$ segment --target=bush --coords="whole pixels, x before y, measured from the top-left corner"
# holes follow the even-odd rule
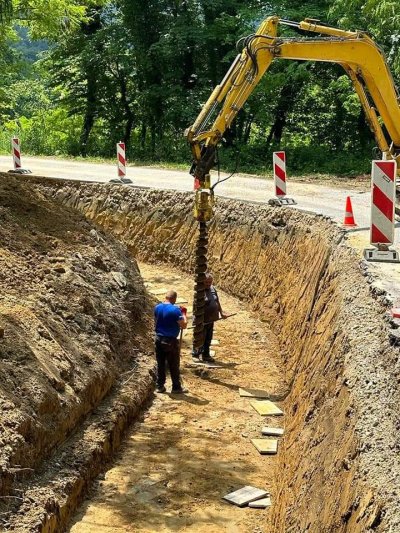
[[[17,121],[10,121],[4,124],[0,132],[0,148],[1,152],[9,153],[10,149],[10,141],[11,137],[15,136],[19,138],[24,152],[36,155],[59,155],[63,154],[76,155],[79,153],[79,138],[82,125],[82,121],[81,117],[70,117],[64,108],[57,108],[46,113],[36,115],[31,118],[22,117]]]
[[[346,175],[351,176],[368,173],[370,170],[372,155],[370,150],[355,152],[342,152],[338,153],[322,146],[314,147],[303,146],[291,147],[289,146],[283,149],[286,151],[288,172],[293,175],[317,174],[323,174]],[[239,153],[239,171],[243,172],[259,174],[272,174],[272,157],[273,149],[267,150],[263,147],[251,145],[242,146]],[[220,155],[221,167],[229,171],[234,171],[236,164],[236,150],[229,148],[218,151]]]

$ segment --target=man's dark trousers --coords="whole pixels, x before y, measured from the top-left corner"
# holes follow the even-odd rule
[[[210,347],[213,336],[214,322],[209,323],[211,324],[206,324],[204,327],[204,342],[202,350],[202,353],[203,357],[208,358],[210,357]]]
[[[157,374],[157,386],[161,388],[165,385],[166,377],[166,363],[168,363],[172,382],[172,389],[177,390],[181,390],[180,375],[180,364],[179,343],[176,338],[159,336],[157,334],[155,343],[155,347],[158,371]]]

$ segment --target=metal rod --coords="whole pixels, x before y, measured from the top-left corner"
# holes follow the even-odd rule
[[[217,321],[224,320],[233,316],[237,315],[237,313],[233,313],[229,315],[228,315],[224,318],[218,318],[217,320],[210,322],[204,323],[204,326],[212,323]],[[195,326],[191,326],[186,329],[194,329]]]
[[[183,331],[182,327],[180,331],[179,346],[179,356],[181,355],[181,351],[183,338]]]
[[[285,19],[280,19],[278,23],[287,26],[289,26],[299,28],[300,26],[300,24],[298,22],[292,21]]]

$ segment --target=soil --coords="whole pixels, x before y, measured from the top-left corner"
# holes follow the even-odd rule
[[[241,365],[192,375],[192,369],[185,369],[185,379],[190,387],[194,405],[168,396],[160,397],[125,445],[132,466],[121,483],[119,470],[105,479],[90,510],[126,504],[126,492],[135,492],[136,515],[125,508],[118,516],[123,528],[131,528],[130,520],[137,518],[143,531],[193,528],[191,506],[200,509],[200,524],[208,519],[208,506],[213,512],[213,527],[223,527],[219,515],[241,531],[339,533],[400,531],[399,465],[399,356],[398,325],[387,316],[391,301],[383,289],[377,286],[367,266],[346,243],[346,235],[324,217],[218,198],[215,216],[209,228],[209,264],[229,309],[239,305],[254,327],[255,317],[263,323],[255,329],[268,341],[255,342],[253,363],[246,373],[267,384],[272,363],[278,368],[274,390],[284,410],[285,435],[275,458],[261,458],[248,442],[248,436],[259,430],[259,419],[227,384],[236,388],[243,379]],[[165,276],[180,268],[191,277],[197,228],[192,216],[192,194],[26,178],[18,178],[34,198],[34,206],[48,202],[66,218],[71,215],[94,238],[86,243],[107,242],[99,252],[101,257],[112,249],[124,277],[132,280],[132,296],[138,292],[143,303],[143,291],[125,249],[103,231],[114,235],[139,260],[166,266]],[[9,528],[18,531],[62,531],[68,515],[78,502],[78,491],[66,504],[63,495],[71,492],[67,472],[73,471],[74,486],[84,486],[90,476],[78,477],[85,469],[72,460],[75,449],[82,458],[91,440],[84,441],[86,428],[82,425],[64,463],[54,456],[49,471],[61,464],[67,467],[25,492],[24,503],[9,521]],[[113,312],[112,324],[122,320],[107,336],[116,342],[121,332],[126,332],[125,342],[108,359],[104,354],[104,337],[95,337],[99,368],[80,359],[75,366],[87,379],[87,383],[100,383],[94,400],[107,393],[128,360],[137,370],[145,368],[145,358],[132,359],[129,338],[143,343],[143,304],[134,322],[128,319],[125,295],[117,280],[112,299],[105,280],[110,272],[101,271],[100,277],[89,277],[90,294],[99,287],[103,289],[96,302]],[[228,490],[247,480],[263,480],[273,494],[273,507],[260,515],[220,503],[221,487]],[[221,323],[221,359],[231,361],[250,345],[242,346],[234,321]],[[91,451],[96,467],[85,471],[97,472],[107,453],[96,453],[96,449],[114,451],[113,437],[105,438],[100,418],[88,436],[98,435],[97,447]],[[43,434],[61,435],[57,408],[43,415],[34,402],[39,427]],[[83,337],[68,329],[68,342],[80,342],[79,349],[67,351],[68,357],[86,351],[96,332],[96,319]],[[194,494],[187,512],[181,502],[196,484],[201,485],[206,472],[212,481],[204,480],[204,493]],[[145,524],[151,505],[160,509],[161,523]],[[24,275],[19,276],[18,301],[24,302]],[[182,455],[185,472],[176,472],[173,466]],[[203,394],[196,391],[199,380],[210,404],[202,405]],[[236,468],[217,459],[221,454],[228,454]],[[89,410],[87,401],[79,399],[70,405]],[[73,210],[78,210],[99,226],[90,226]],[[203,423],[209,430],[212,452],[204,438]],[[148,385],[137,388],[137,397],[145,398]],[[203,458],[214,451],[209,472]],[[49,304],[41,321],[56,313]],[[65,416],[78,424],[84,413]],[[49,495],[55,485],[55,497],[40,499],[38,492]],[[245,429],[237,442],[236,421]],[[70,284],[57,286],[57,294],[70,289]],[[37,317],[40,299],[33,299],[33,308]],[[235,456],[238,446],[244,453],[245,446],[250,455]],[[80,392],[72,379],[68,384],[76,395]],[[67,293],[68,306],[75,303],[71,291]],[[144,448],[150,455],[142,459],[137,452]],[[40,448],[33,439],[32,456],[38,448],[41,464]],[[165,449],[163,439],[169,444],[164,457],[159,451]],[[257,522],[259,515],[268,518],[261,525]],[[95,272],[89,253],[89,272]],[[14,244],[10,236],[6,242],[10,250]],[[192,417],[194,406],[202,418]],[[67,317],[61,316],[63,326],[69,324]],[[211,381],[217,372],[221,382]],[[240,328],[249,327],[244,318]],[[10,277],[10,294],[15,288]],[[215,406],[216,417],[208,405]],[[170,496],[172,487],[178,496]],[[246,460],[247,470],[240,470]]]
[[[239,387],[265,389],[277,400],[285,396],[286,386],[284,382],[278,339],[256,315],[246,310],[241,302],[221,291],[220,298],[226,311],[238,315],[218,323],[214,337],[221,343],[215,347],[217,362],[224,368],[206,369],[194,366],[190,354],[191,334],[189,330],[185,333],[182,354],[183,382],[190,392],[182,397],[170,394],[158,395],[142,421],[135,424],[118,454],[113,467],[97,480],[95,491],[76,519],[70,533],[100,533],[112,531],[150,532],[159,531],[190,531],[198,533],[237,532],[263,532],[271,510],[240,509],[222,501],[222,496],[248,484],[271,491],[273,503],[276,496],[273,481],[278,459],[274,456],[261,456],[251,443],[251,438],[260,438],[263,425],[284,426],[284,417],[262,417],[251,407],[249,399],[239,397]],[[140,264],[141,275],[155,287],[174,287],[179,295],[191,299],[193,284],[192,278],[164,266]]]
[[[16,177],[6,176],[0,181],[0,359],[0,527],[20,531],[33,531],[55,518],[54,525],[60,528],[68,515],[67,506],[62,512],[54,490],[48,486],[57,478],[62,495],[66,485],[78,484],[72,492],[75,501],[91,473],[81,477],[76,473],[91,464],[95,475],[100,457],[106,456],[104,445],[110,437],[119,439],[124,420],[128,421],[133,411],[145,401],[153,387],[146,356],[151,345],[143,319],[143,312],[148,306],[145,290],[136,265],[122,245],[86,220],[82,215],[60,205]],[[139,367],[131,384],[141,391],[141,396],[129,405],[113,391],[118,406],[109,401],[109,395],[122,372]],[[79,446],[74,439],[74,431],[79,428],[86,429],[86,434],[78,436]]]
[[[400,465],[396,455],[398,418],[398,349],[392,339],[396,326],[387,316],[390,301],[383,290],[377,290],[365,264],[346,243],[346,235],[325,217],[309,215],[292,210],[255,206],[248,203],[218,199],[215,218],[210,226],[209,264],[218,285],[230,294],[240,298],[264,320],[268,321],[279,338],[289,389],[285,399],[286,435],[277,458],[278,468],[274,481],[278,495],[265,528],[270,531],[283,533],[302,531],[335,532],[400,531],[400,515],[397,480],[400,475]],[[192,216],[192,195],[97,185],[56,184],[44,185],[50,194],[71,207],[77,208],[126,243],[135,256],[147,261],[168,263],[192,272],[197,227]]]

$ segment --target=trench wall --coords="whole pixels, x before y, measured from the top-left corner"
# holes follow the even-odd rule
[[[256,206],[241,202],[219,199],[210,230],[209,265],[218,286],[240,298],[270,324],[279,335],[285,366],[287,386],[280,397],[284,401],[286,434],[278,455],[279,475],[274,481],[274,507],[267,521],[272,532],[338,532],[387,531],[398,526],[399,516],[395,494],[399,467],[395,452],[397,446],[396,427],[398,419],[397,348],[391,346],[388,339],[390,325],[386,318],[385,299],[374,294],[367,273],[353,251],[346,246],[343,233],[326,218],[308,215],[293,210]],[[165,191],[148,191],[117,186],[52,182],[42,179],[39,186],[48,194],[69,206],[77,209],[125,243],[136,257],[147,261],[168,263],[192,272],[197,227],[191,215],[192,195]]]
[[[137,266],[123,245],[91,224],[80,214],[43,195],[28,182],[6,174],[0,180],[0,530],[11,512],[18,517],[11,507],[26,503],[22,496],[22,484],[28,482],[43,464],[49,465],[51,457],[100,405],[104,407],[114,387],[119,381],[121,372],[139,366],[137,381],[132,379],[130,384],[140,392],[140,400],[120,401],[114,408],[109,434],[118,434],[117,422],[126,421],[134,410],[138,410],[152,390],[151,364],[147,355],[152,352],[152,342],[144,321],[144,308],[151,309],[146,300],[146,292]],[[101,428],[97,432],[93,433],[85,452],[89,456],[88,450],[93,442],[100,442]],[[76,451],[75,461],[83,456]],[[114,404],[109,400],[110,412]],[[42,491],[43,500],[47,491]]]

